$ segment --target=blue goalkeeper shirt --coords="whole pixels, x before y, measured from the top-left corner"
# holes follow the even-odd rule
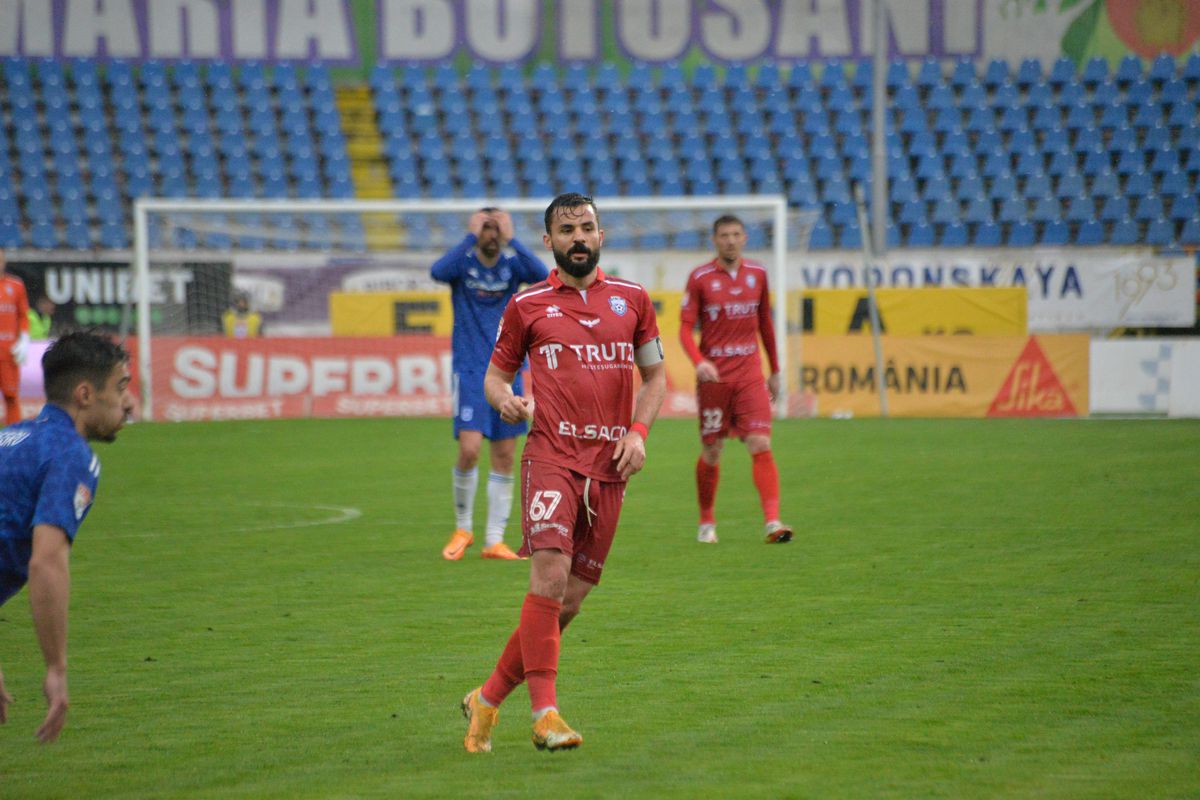
[[[0,431],[0,606],[18,592],[27,581],[34,525],[46,524],[60,527],[72,542],[94,499],[100,472],[100,463],[66,411],[59,406],[47,404],[35,419],[22,421]]]
[[[534,284],[547,278],[548,270],[541,260],[515,238],[508,243],[516,255],[502,253],[494,266],[488,267],[480,262],[474,249],[478,237],[469,233],[461,242],[436,261],[431,268],[431,275],[435,280],[450,284],[454,318],[452,341],[453,368],[456,373],[469,373],[481,375],[486,371],[495,342],[501,318],[509,300],[522,284]]]

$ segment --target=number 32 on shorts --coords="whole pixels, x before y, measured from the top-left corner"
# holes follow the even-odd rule
[[[723,409],[719,408],[707,408],[701,410],[701,427],[702,433],[715,433],[720,431],[722,427],[723,417]]]
[[[540,521],[551,516],[559,504],[562,498],[561,492],[552,490],[539,490],[534,494],[529,503],[528,513],[530,521]]]

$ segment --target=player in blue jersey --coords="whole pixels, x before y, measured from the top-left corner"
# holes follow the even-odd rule
[[[453,472],[453,493],[457,527],[441,554],[448,560],[459,560],[474,541],[473,530],[474,501],[478,477],[477,464],[484,437],[489,440],[491,469],[488,478],[488,507],[483,558],[516,559],[516,554],[502,541],[512,504],[516,436],[527,432],[527,423],[506,424],[484,398],[483,384],[501,318],[509,300],[521,285],[545,280],[549,270],[538,257],[515,238],[511,216],[498,208],[484,208],[470,217],[467,236],[432,265],[431,274],[435,280],[450,284],[454,317],[452,341],[454,412],[453,430],[458,442],[458,457]],[[523,394],[519,374],[513,388],[516,394]],[[516,255],[502,252],[507,244]]]
[[[68,707],[66,671],[67,622],[70,587],[69,558],[71,544],[95,497],[100,471],[99,461],[86,442],[92,440],[112,442],[132,410],[128,354],[108,338],[83,331],[65,335],[47,350],[42,361],[47,404],[35,419],[23,421],[0,430],[0,606],[28,583],[33,623],[47,668],[43,688],[49,711],[35,735],[43,742],[54,741],[64,725]],[[7,705],[12,702],[0,677],[0,724],[7,721]]]

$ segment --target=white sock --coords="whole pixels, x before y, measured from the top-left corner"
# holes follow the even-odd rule
[[[514,480],[513,475],[505,475],[492,471],[488,477],[488,502],[487,523],[485,533],[487,547],[502,541],[512,508]]]
[[[532,711],[533,722],[537,722],[543,716],[550,711],[556,711],[558,710],[556,706],[550,706]]]
[[[476,466],[465,472],[455,467],[453,471],[453,488],[456,522],[457,529],[469,531],[473,530],[473,516],[478,470]]]

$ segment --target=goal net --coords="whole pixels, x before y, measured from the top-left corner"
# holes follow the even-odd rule
[[[541,243],[547,199],[479,199],[439,200],[227,200],[139,199],[134,206],[134,289],[129,318],[136,322],[137,375],[142,419],[169,420],[303,416],[450,415],[450,338],[452,319],[448,288],[430,279],[430,265],[466,235],[469,215],[485,206],[499,206],[513,215],[515,235],[552,267],[552,258]],[[679,303],[689,270],[712,258],[711,225],[716,216],[732,212],[745,222],[749,238],[746,254],[771,270],[776,329],[786,393],[794,384],[798,363],[799,302],[788,300],[789,265],[807,242],[812,216],[789,209],[783,196],[598,198],[597,206],[605,236],[601,269],[645,285],[655,302],[668,359],[669,396],[663,414],[694,414],[693,371],[678,342]],[[795,397],[778,405],[781,416],[804,411],[805,404]]]

